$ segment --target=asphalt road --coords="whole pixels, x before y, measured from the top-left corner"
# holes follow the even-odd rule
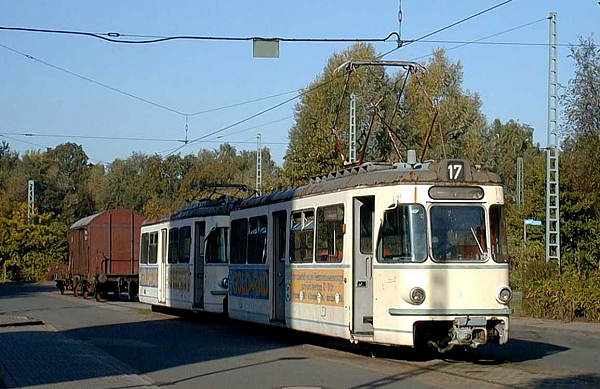
[[[417,388],[548,387],[600,387],[600,324],[566,324],[550,321],[514,319],[510,343],[505,346],[487,346],[467,352],[454,352],[443,356],[419,354],[406,347],[352,346],[346,341],[224,319],[216,315],[194,314],[178,315],[154,312],[140,303],[114,302],[98,303],[69,295],[61,296],[52,285],[32,285],[0,284],[0,316],[27,316],[38,321],[18,327],[0,327],[0,365],[6,387],[14,386],[99,387],[256,388],[310,387],[337,388],[362,388],[413,387]]]

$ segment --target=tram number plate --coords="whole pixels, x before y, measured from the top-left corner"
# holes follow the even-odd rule
[[[448,175],[448,179],[452,181],[459,180],[464,180],[464,165],[462,161],[450,161],[447,166]]]

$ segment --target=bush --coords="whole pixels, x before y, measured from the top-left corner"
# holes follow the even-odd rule
[[[580,319],[600,321],[600,270],[591,271],[583,269],[575,264],[569,265],[564,267],[560,274],[556,262],[546,263],[544,243],[532,241],[527,247],[513,247],[511,251],[512,256],[510,280],[512,289],[523,291],[524,295],[521,307],[521,312],[528,316],[569,321],[580,318]]]
[[[527,247],[519,246],[511,249],[511,262],[510,283],[512,288],[516,290],[521,290],[525,291],[532,281],[546,279],[559,272],[554,264],[549,264],[545,262],[544,253],[544,243],[532,241]]]
[[[524,312],[530,316],[569,321],[578,318],[600,321],[600,271],[585,273],[573,268],[567,268],[559,275],[544,279],[534,280],[527,285],[523,306]]]

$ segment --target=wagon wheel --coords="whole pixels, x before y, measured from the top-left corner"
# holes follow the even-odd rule
[[[133,302],[135,299],[137,293],[136,288],[137,290],[137,284],[134,282],[130,282],[128,288],[128,295],[129,301]]]
[[[101,294],[100,289],[98,285],[95,285],[94,292],[96,301],[99,302],[101,302]]]

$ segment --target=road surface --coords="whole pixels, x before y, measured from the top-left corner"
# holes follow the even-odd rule
[[[176,315],[153,312],[144,304],[124,302],[98,302],[59,294],[51,284],[21,285],[8,283],[0,286],[0,387],[37,386],[43,387],[128,388],[158,387],[189,388],[280,388],[297,387],[334,388],[384,388],[405,387],[424,388],[577,387],[600,387],[600,324],[578,323],[566,324],[550,321],[515,318],[512,323],[511,340],[507,346],[485,346],[467,353],[456,352],[445,355],[423,356],[406,347],[354,346],[346,341],[230,320],[213,315],[199,314]],[[11,321],[19,325],[2,325]]]

